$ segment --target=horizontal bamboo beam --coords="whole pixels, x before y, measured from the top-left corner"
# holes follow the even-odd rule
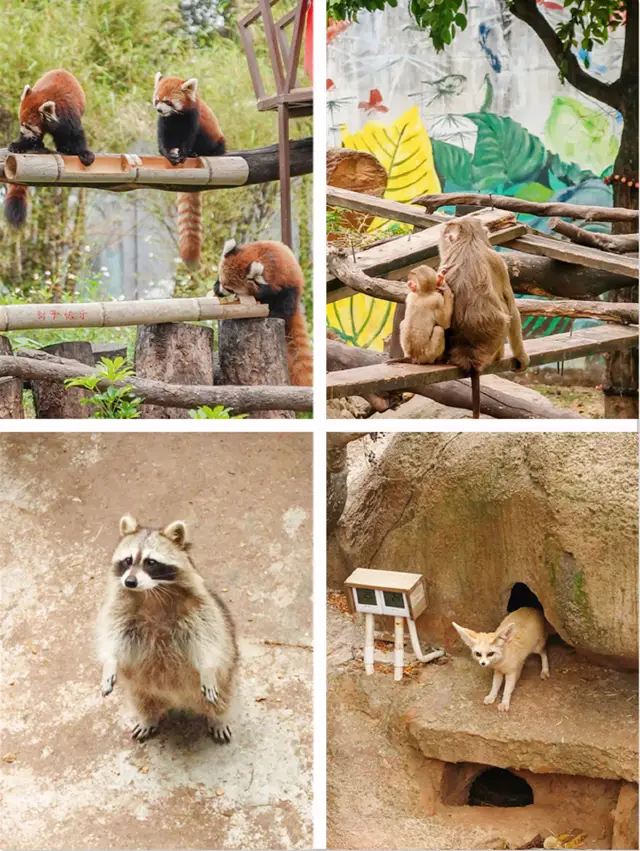
[[[175,192],[203,191],[269,182],[279,180],[278,144],[251,151],[230,152],[222,156],[191,158],[174,167],[162,156],[140,156],[132,154],[98,154],[92,166],[84,166],[77,157],[61,155],[54,152],[44,153],[12,154],[6,150],[0,151],[0,182],[28,185],[57,185],[105,189],[113,191],[128,191],[144,188],[152,188]],[[295,176],[311,173],[313,165],[313,140],[309,138],[290,142],[290,175]]]
[[[385,363],[381,364],[331,372],[326,377],[328,399],[357,395],[381,394],[411,387],[413,392],[420,392],[420,388],[441,382],[454,380],[464,377],[464,372],[457,367],[449,364],[417,365],[401,363]],[[574,359],[596,354],[627,349],[638,345],[638,327],[628,327],[603,325],[588,329],[527,340],[524,346],[530,357],[530,367]],[[484,373],[500,373],[512,370],[515,362],[507,345],[504,358],[486,367]]]
[[[547,202],[534,202],[509,196],[475,193],[445,193],[443,194],[427,194],[416,197],[411,203],[423,206],[430,213],[443,206],[467,205],[494,208],[544,217],[551,216],[564,217],[589,221],[621,221],[638,223],[639,211],[624,208],[578,205],[553,201]]]
[[[264,318],[268,316],[268,307],[255,301],[222,303],[216,297],[204,298],[190,298],[84,303],[9,305],[0,306],[0,331],[61,328],[113,327],[174,322],[194,322],[206,320]]]
[[[188,386],[168,384],[160,381],[138,378],[133,376],[123,381],[100,380],[98,387],[101,391],[111,386],[121,387],[129,385],[134,393],[150,404],[187,409],[197,408],[206,405],[212,407],[220,404],[238,413],[262,410],[283,410],[306,411],[312,410],[313,391],[311,387],[277,386],[212,386],[196,385]],[[62,383],[68,378],[81,377],[94,374],[94,370],[75,361],[51,356],[39,351],[19,350],[16,356],[0,356],[0,378],[11,376],[31,381],[51,381]]]

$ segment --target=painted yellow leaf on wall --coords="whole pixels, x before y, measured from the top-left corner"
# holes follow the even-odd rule
[[[393,318],[393,303],[360,294],[355,295],[327,305],[327,318],[329,326],[336,331],[343,341],[358,346],[382,352],[384,338],[391,334]]]
[[[345,147],[373,154],[389,174],[384,198],[408,204],[418,194],[439,193],[441,188],[435,168],[431,142],[419,114],[418,105],[412,107],[389,125],[375,119],[370,121],[359,131],[353,134],[343,129],[342,140]],[[377,218],[370,226],[369,230],[375,230],[387,225],[387,220]]]

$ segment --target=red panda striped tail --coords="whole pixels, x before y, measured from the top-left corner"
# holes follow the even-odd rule
[[[287,348],[289,372],[291,384],[297,386],[312,386],[313,376],[313,356],[307,331],[305,317],[299,308],[290,319],[287,330]]]
[[[201,200],[200,193],[178,193],[177,200],[179,246],[181,258],[188,269],[195,269],[199,266],[202,235],[201,214]]]
[[[13,228],[19,228],[23,226],[26,220],[27,214],[27,207],[28,187],[20,185],[9,185],[4,204],[4,212],[7,223]]]

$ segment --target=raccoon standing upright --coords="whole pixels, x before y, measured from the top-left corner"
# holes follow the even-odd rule
[[[189,556],[186,525],[178,520],[161,530],[143,527],[129,514],[120,519],[120,540],[113,554],[105,601],[99,616],[97,632],[99,658],[103,665],[101,690],[104,697],[112,691],[116,682],[126,686],[138,716],[131,736],[141,743],[156,732],[160,721],[170,709],[190,711],[207,718],[210,733],[217,742],[226,743],[232,739],[228,717],[238,660],[238,653],[234,622],[224,602],[207,588]]]

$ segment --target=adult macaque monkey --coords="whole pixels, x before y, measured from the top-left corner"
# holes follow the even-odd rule
[[[440,283],[435,270],[428,266],[424,265],[410,271],[407,284],[409,289],[406,301],[405,316],[400,327],[400,340],[406,361],[418,364],[433,364],[445,351],[445,329],[450,328],[453,308],[453,295],[446,283]]]
[[[530,361],[523,344],[521,322],[510,282],[507,266],[503,259],[493,250],[483,223],[476,216],[452,221],[444,226],[439,245],[441,263],[439,276],[445,280],[453,293],[454,305],[448,348],[448,361],[466,371],[471,376],[473,417],[478,419],[480,411],[480,390],[479,375],[483,368],[504,356],[504,343],[507,336],[519,371],[526,369]]]

